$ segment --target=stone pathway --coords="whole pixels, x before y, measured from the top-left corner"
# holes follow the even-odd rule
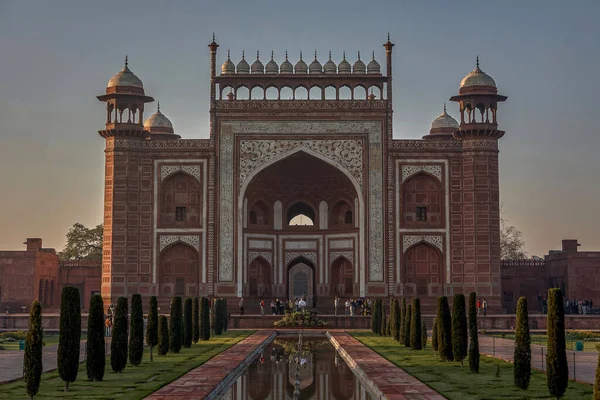
[[[594,384],[598,355],[596,352],[580,352],[567,350],[567,358],[569,366],[569,377],[578,381],[587,383]],[[482,334],[479,338],[480,353],[507,361],[513,362],[514,352],[514,341],[510,339],[495,338]],[[547,347],[538,345],[532,344],[532,368],[542,371],[546,371],[546,361]]]
[[[339,350],[340,354],[355,374],[363,378],[361,384],[373,390],[379,391],[378,396],[391,400],[407,400],[411,399],[428,400],[441,400],[445,398],[423,383],[355,339],[347,333],[331,332],[327,334],[334,347]]]
[[[152,400],[171,400],[194,399],[203,399],[217,389],[226,389],[233,381],[227,378],[244,369],[248,363],[252,361],[254,355],[270,342],[276,333],[272,331],[259,331],[236,344],[225,351],[217,355],[199,367],[191,371],[145,398]]]

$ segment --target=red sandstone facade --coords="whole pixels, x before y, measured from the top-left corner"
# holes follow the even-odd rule
[[[279,66],[273,59],[265,66],[257,59],[251,66],[243,59],[236,67],[228,57],[219,76],[216,72],[217,43],[210,43],[210,130],[207,139],[180,139],[160,110],[142,125],[144,104],[154,100],[145,94],[142,83],[127,67],[113,78],[99,100],[106,102],[106,128],[99,133],[106,141],[104,241],[101,291],[106,305],[132,293],[159,296],[159,304],[166,306],[173,296],[217,296],[246,299],[246,307],[256,308],[259,299],[308,297],[309,304],[323,310],[331,309],[334,296],[355,297],[420,296],[424,309],[434,309],[436,296],[475,291],[494,309],[500,310],[500,273],[498,139],[505,133],[497,129],[496,105],[507,97],[498,95],[494,80],[477,68],[464,78],[458,94],[450,99],[460,104],[461,124],[444,112],[421,141],[393,139],[392,114],[392,42],[385,43],[386,62],[384,75],[374,58],[367,66],[359,59],[352,68],[345,59],[336,66],[330,58],[322,67],[316,58],[309,66],[301,59],[294,67],[287,59]]]

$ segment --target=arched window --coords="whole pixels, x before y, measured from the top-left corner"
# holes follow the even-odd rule
[[[401,223],[403,227],[416,228],[436,228],[442,226],[444,209],[442,186],[438,179],[426,173],[418,173],[405,181],[402,186],[402,218]]]
[[[289,207],[287,214],[287,221],[289,226],[299,226],[303,225],[308,226],[313,226],[315,219],[315,213],[312,207],[307,204],[303,202],[298,202]]]
[[[345,224],[352,224],[353,220],[352,215],[352,211],[348,210],[344,215],[344,220]]]
[[[353,221],[353,211],[352,206],[348,202],[344,200],[340,200],[332,207],[330,215],[330,224],[333,228],[337,226],[340,227],[346,225],[352,225]]]
[[[252,210],[249,215],[249,223],[252,224],[257,224],[257,218],[256,211]]]
[[[183,172],[179,172],[169,177],[161,183],[160,213],[160,227],[171,227],[175,226],[180,227],[191,228],[200,227],[202,223],[202,186],[197,179]]]
[[[262,201],[257,201],[250,207],[249,218],[249,225],[255,227],[259,226],[264,227],[270,225],[270,211],[268,206]]]

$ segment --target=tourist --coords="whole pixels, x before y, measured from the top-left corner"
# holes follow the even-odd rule
[[[339,302],[339,298],[336,296],[334,300],[334,315],[337,315]]]
[[[307,304],[304,298],[302,298],[298,303],[300,310],[300,311],[304,312],[306,309]]]
[[[345,315],[349,315],[350,311],[349,312],[350,308],[350,301],[348,298],[345,302]]]
[[[244,307],[243,303],[244,301],[243,296],[240,300],[239,304],[240,314],[240,315],[244,315]]]
[[[477,316],[481,315],[480,314],[480,310],[482,306],[481,300],[479,298],[476,302]]]
[[[280,315],[284,315],[285,313],[285,309],[288,302],[284,300],[282,300],[279,305],[279,313]]]
[[[483,315],[485,318],[487,311],[487,301],[484,299],[483,298],[482,305],[483,311]]]
[[[105,322],[105,335],[106,337],[110,337],[111,335],[111,328],[112,322],[111,324],[111,319],[110,317],[106,317]]]
[[[265,314],[265,304],[264,300],[261,300],[260,302],[260,306],[261,316],[264,316]]]
[[[295,298],[294,301],[294,307],[295,311],[300,311],[299,305],[299,301],[298,298]]]
[[[276,315],[276,313],[277,309],[275,300],[272,300],[270,305],[271,307],[272,315]]]

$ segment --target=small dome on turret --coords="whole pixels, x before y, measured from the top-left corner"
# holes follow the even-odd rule
[[[367,73],[370,74],[379,74],[381,73],[380,68],[380,64],[375,60],[374,55],[374,50],[373,52],[372,59],[367,66]]]
[[[322,71],[322,66],[318,60],[317,59],[317,52],[315,49],[315,57],[313,61],[311,63],[309,67],[309,73],[312,74],[320,74],[324,71]]]
[[[365,64],[361,61],[360,56],[360,50],[358,53],[358,60],[354,63],[353,68],[353,73],[357,74],[362,74],[366,73],[366,68]]]
[[[482,71],[479,67],[479,60],[477,55],[476,64],[476,68],[468,74],[463,78],[460,84],[460,88],[463,88],[479,86],[486,86],[496,88],[496,84],[493,78],[488,75]]]
[[[242,58],[240,62],[238,63],[237,68],[237,73],[240,74],[248,74],[250,71],[250,67],[248,63],[247,63],[245,59],[245,54],[243,50],[242,54]]]
[[[223,64],[221,68],[221,74],[224,75],[235,74],[235,66],[231,60],[230,57],[230,52],[228,49],[227,55],[227,59]]]
[[[460,128],[459,123],[451,116],[446,112],[446,104],[444,104],[443,113],[434,120],[431,124],[429,134],[423,137],[425,139],[446,139],[452,138],[452,134]]]
[[[302,54],[302,50],[300,53],[300,60],[296,63],[295,68],[295,73],[298,74],[304,74],[308,73],[308,68],[307,64],[303,61]]]
[[[157,111],[153,114],[145,121],[143,125],[145,130],[151,133],[164,134],[174,134],[173,126],[170,120],[166,116],[161,113],[160,108],[160,102],[157,105]]]
[[[336,64],[332,61],[331,56],[331,51],[329,51],[329,57],[328,61],[324,64],[323,69],[324,73],[327,74],[336,74],[337,72],[337,68]]]
[[[138,88],[143,90],[143,83],[136,75],[132,73],[128,67],[128,57],[126,56],[125,60],[125,64],[124,68],[110,79],[107,85],[107,89],[109,88],[122,87],[133,87]]]
[[[285,61],[281,64],[280,69],[280,73],[283,74],[292,74],[294,71],[293,65],[289,62],[288,57],[288,53],[286,49],[285,57]]]
[[[351,72],[351,66],[349,62],[347,62],[345,55],[345,50],[343,53],[343,60],[339,63],[338,68],[338,73],[341,74],[350,74]]]
[[[279,73],[279,67],[277,63],[275,62],[273,57],[274,57],[273,51],[272,50],[271,58],[269,62],[267,63],[266,68],[266,73],[269,74],[275,74]]]
[[[264,66],[260,60],[259,57],[259,51],[257,51],[257,58],[251,67],[251,73],[254,74],[264,74]]]

